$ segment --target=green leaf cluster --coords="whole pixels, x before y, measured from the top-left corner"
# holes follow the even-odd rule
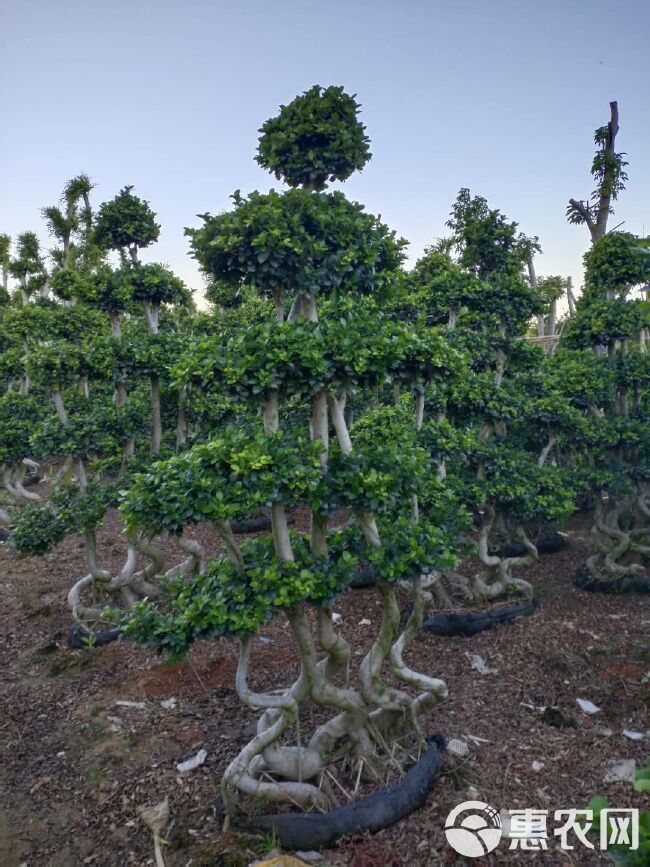
[[[156,221],[156,216],[147,202],[132,193],[133,186],[126,186],[111,200],[100,205],[94,225],[93,240],[97,245],[109,250],[122,250],[133,247],[140,249],[145,248],[159,239],[160,226]]]
[[[153,464],[146,473],[136,475],[133,484],[124,494],[121,508],[128,528],[141,530],[150,535],[166,532],[177,534],[196,522],[241,519],[279,500],[289,506],[300,502],[321,480],[318,447],[305,440],[287,441],[280,435],[267,436],[230,428],[219,438],[197,445],[170,459]]]
[[[246,197],[234,193],[234,210],[214,216],[203,215],[204,225],[198,229],[187,229],[194,255],[205,272],[214,278],[236,286],[252,286],[267,297],[281,297],[284,293],[305,295],[341,293],[376,294],[382,291],[402,262],[404,243],[376,218],[366,212],[362,205],[350,201],[341,193],[311,193],[299,188],[285,192],[253,193]]]
[[[261,128],[256,161],[292,187],[303,186],[311,190],[321,191],[332,181],[344,181],[355,171],[361,170],[370,158],[369,141],[362,123],[358,120],[359,106],[354,97],[349,95],[340,87],[331,86],[326,88],[315,85],[287,105],[282,105],[277,116],[266,121]]]

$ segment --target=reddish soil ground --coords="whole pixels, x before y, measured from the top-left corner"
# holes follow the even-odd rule
[[[221,772],[250,736],[253,717],[233,692],[237,645],[227,640],[197,645],[186,662],[171,667],[153,653],[128,642],[79,651],[67,650],[65,593],[84,568],[80,540],[72,537],[43,559],[18,559],[0,545],[0,802],[0,866],[5,867],[136,867],[154,863],[151,837],[137,810],[169,797],[171,820],[164,833],[166,867],[248,864],[268,851],[269,841],[222,834],[215,808]],[[629,783],[604,784],[603,773],[609,759],[627,758],[642,766],[650,752],[648,713],[650,705],[650,596],[606,597],[574,590],[570,578],[590,550],[587,521],[577,517],[569,529],[570,545],[527,570],[541,604],[534,616],[469,638],[441,638],[422,634],[406,656],[417,669],[445,678],[450,698],[424,723],[429,733],[441,732],[450,738],[477,738],[465,760],[450,760],[421,811],[372,838],[357,838],[326,854],[322,865],[364,867],[463,864],[446,843],[443,824],[450,808],[467,799],[479,799],[501,808],[559,809],[585,806],[595,794],[605,794],[614,806],[645,806]],[[268,625],[255,643],[252,686],[270,689],[288,684],[298,669],[285,626],[279,619]],[[350,591],[335,607],[343,616],[341,629],[358,656],[369,646],[380,612],[374,591]],[[609,863],[578,843],[573,853],[561,853],[551,838],[548,853],[510,852],[505,840],[494,854],[474,864],[532,863],[541,865]],[[122,549],[118,519],[112,515],[99,535],[101,551],[118,563]],[[539,708],[559,705],[574,725],[560,729],[544,721]],[[207,749],[207,760],[201,768],[180,776],[175,765],[201,749]],[[479,654],[496,673],[482,675],[472,668],[467,654]],[[602,711],[591,717],[577,708],[576,697],[592,700]],[[210,531],[199,528],[196,535],[213,551],[218,547]],[[644,740],[628,740],[623,729],[646,732]],[[118,701],[139,702],[135,707],[117,705]],[[173,709],[161,703],[175,697]]]

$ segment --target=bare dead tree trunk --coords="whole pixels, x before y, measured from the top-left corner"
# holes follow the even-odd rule
[[[598,207],[595,231],[592,235],[593,242],[604,236],[607,230],[607,224],[610,211],[612,196],[614,189],[615,161],[614,162],[616,136],[619,130],[618,117],[618,107],[617,102],[613,100],[610,104],[610,119],[607,129],[607,137],[604,150],[606,164]]]
[[[594,220],[594,210],[589,208],[588,204],[574,199],[569,200],[570,205],[580,214],[589,229],[592,243],[594,243],[606,234],[613,193],[616,168],[615,153],[615,141],[619,128],[618,104],[613,100],[610,104],[610,120],[607,125],[607,133],[604,148],[605,168],[602,182],[599,189],[600,193]]]

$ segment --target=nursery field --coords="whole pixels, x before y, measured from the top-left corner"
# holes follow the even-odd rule
[[[1,704],[4,710],[0,726],[0,862],[4,867],[92,865],[107,867],[153,864],[151,836],[137,810],[169,797],[170,821],[163,834],[166,865],[247,865],[271,849],[271,841],[220,833],[219,782],[225,766],[250,736],[255,716],[238,702],[233,684],[238,655],[235,641],[197,643],[185,662],[172,665],[128,641],[72,652],[67,647],[68,611],[63,599],[72,578],[84,569],[81,538],[72,535],[45,557],[20,559],[0,546],[0,591],[3,616],[0,628]],[[322,864],[367,866],[459,864],[444,837],[444,818],[455,804],[477,797],[501,809],[584,807],[594,795],[605,794],[613,805],[642,807],[646,795],[636,794],[629,783],[603,783],[606,766],[612,759],[635,759],[638,767],[645,763],[648,742],[627,739],[622,730],[647,731],[650,705],[650,597],[606,596],[573,589],[571,575],[590,552],[589,519],[578,514],[569,525],[567,547],[542,558],[526,571],[540,604],[534,616],[468,638],[419,635],[407,654],[422,670],[446,678],[450,698],[423,721],[428,732],[466,740],[471,747],[467,758],[450,758],[421,811],[375,836],[354,837],[325,855]],[[254,643],[254,688],[279,687],[292,681],[298,668],[283,618],[276,618],[259,632]],[[373,627],[358,623],[380,619],[380,604],[373,589],[351,591],[337,600],[336,611],[342,614],[341,630],[356,655],[367,651]],[[495,854],[473,863],[604,864],[597,852],[577,847],[567,862],[551,840],[549,853],[509,852],[503,842]],[[102,549],[120,551],[119,520],[113,512],[98,533]],[[215,554],[220,544],[215,533],[202,524],[190,534]],[[175,765],[201,750],[207,750],[206,762],[194,771],[179,775]],[[543,721],[542,707],[560,707],[569,725],[560,728]],[[590,700],[602,710],[592,717],[578,709],[576,697]],[[470,654],[479,655],[494,672],[482,675],[471,666]],[[307,705],[302,724],[308,729],[314,710]]]
[[[199,294],[162,263],[143,260],[161,236],[155,210],[128,185],[96,207],[92,180],[83,173],[65,183],[59,202],[40,211],[54,246],[45,252],[35,231],[0,238],[0,867],[202,867],[341,865],[372,867],[477,863],[596,864],[615,858],[631,867],[650,864],[650,730],[650,238],[606,228],[613,204],[627,182],[625,153],[617,151],[618,104],[611,101],[609,122],[595,130],[591,198],[568,201],[567,220],[590,231],[583,286],[576,297],[569,276],[536,273],[541,241],[466,187],[460,188],[440,237],[408,268],[405,238],[334,186],[364,168],[372,156],[358,101],[339,86],[312,86],[262,124],[255,160],[285,188],[234,194],[184,232],[205,284]]]

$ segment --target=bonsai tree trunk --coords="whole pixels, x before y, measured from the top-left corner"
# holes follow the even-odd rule
[[[177,425],[176,450],[178,451],[186,444],[188,433],[188,427],[186,411],[187,391],[186,386],[181,386],[178,390],[178,402]]]
[[[572,279],[569,275],[567,278],[567,284],[566,289],[567,299],[569,310],[569,315],[574,317],[576,309],[576,303],[575,296],[573,292],[572,283]]]
[[[411,670],[402,659],[407,647],[417,632],[422,619],[423,601],[419,578],[413,582],[414,610],[402,635],[398,635],[400,616],[394,588],[387,582],[376,579],[383,602],[382,621],[378,637],[360,665],[360,691],[336,685],[332,678],[351,662],[347,642],[333,629],[331,609],[325,605],[317,607],[315,636],[304,604],[296,604],[286,614],[300,657],[300,673],[296,681],[281,693],[265,694],[252,693],[246,682],[252,639],[242,639],[237,679],[237,693],[248,706],[262,711],[255,736],[225,771],[222,790],[229,814],[235,810],[232,788],[273,801],[288,801],[304,808],[329,806],[335,794],[321,781],[322,789],[314,785],[317,778],[328,779],[322,775],[335,747],[338,756],[349,754],[359,760],[359,775],[376,776],[376,765],[389,740],[408,727],[418,732],[417,715],[447,695],[443,682]],[[342,452],[350,454],[353,447],[345,416],[346,393],[334,394],[323,389],[311,397],[310,438],[322,444],[321,472],[328,473],[329,415]],[[276,554],[282,560],[293,560],[284,504],[275,501],[271,508],[273,537]],[[300,739],[300,703],[307,698],[333,714],[318,726],[306,744]],[[279,392],[274,388],[266,393],[262,408],[264,428],[269,435],[279,431]],[[314,512],[311,522],[311,550],[318,556],[327,556],[327,517]],[[355,516],[369,546],[382,546],[373,513],[359,509]],[[226,522],[217,525],[231,561],[243,570],[244,560]],[[289,322],[301,314],[311,321],[317,322],[316,298],[304,298],[293,305]],[[387,662],[397,682],[421,691],[415,699],[399,686],[386,686],[380,670]],[[296,745],[285,742],[290,730],[295,731]],[[326,653],[318,662],[317,645]],[[424,409],[418,403],[418,415],[420,420]]]
[[[15,467],[12,480],[15,490],[19,496],[25,502],[40,502],[42,498],[35,492],[25,489],[23,485],[26,473],[26,467],[24,462],[21,462]]]
[[[281,560],[293,560],[294,558],[289,535],[288,524],[285,508],[281,502],[275,501],[271,507],[271,513],[272,531],[276,554]],[[279,429],[279,394],[277,389],[273,389],[268,392],[263,405],[263,419],[264,429],[267,434],[277,433]]]
[[[29,394],[30,386],[30,381],[29,376],[25,370],[20,380],[19,392],[20,396],[26,396]],[[26,355],[28,352],[28,343],[26,339],[23,342],[23,350]]]
[[[473,584],[475,593],[478,598],[491,600],[503,594],[507,589],[509,585],[523,592],[526,597],[533,598],[533,589],[529,582],[513,576],[511,567],[529,565],[538,558],[538,553],[536,548],[528,538],[522,526],[517,529],[517,536],[524,545],[528,553],[521,557],[502,557],[498,555],[489,553],[488,546],[490,535],[497,518],[496,508],[494,504],[487,504],[485,511],[485,517],[480,530],[478,544],[478,554],[484,568],[474,579]]]
[[[160,453],[162,434],[161,409],[160,396],[160,378],[158,374],[150,374],[150,381],[151,403],[151,434],[150,451],[152,455],[156,455]],[[159,314],[160,304],[153,302],[145,302],[143,306],[146,320],[150,334],[154,335],[158,334],[159,328]]]
[[[114,399],[116,408],[122,409],[126,406],[127,396],[126,379],[122,371],[118,371],[114,382],[115,392]],[[109,314],[110,319],[112,338],[118,342],[122,339],[120,312],[116,310],[111,310]],[[123,449],[123,457],[120,472],[124,472],[128,458],[134,454],[135,448],[135,442],[133,436],[125,442]]]
[[[160,391],[160,379],[158,375],[150,375],[150,382],[151,404],[151,434],[150,451],[152,455],[160,454],[162,434]]]
[[[650,557],[650,527],[645,521],[640,527],[622,528],[620,524],[621,516],[634,508],[636,497],[623,497],[616,499],[610,496],[606,498],[601,493],[595,500],[593,536],[599,551],[587,560],[586,567],[592,578],[598,582],[610,582],[632,577],[641,576],[647,572],[643,560]]]
[[[594,501],[594,524],[591,531],[598,551],[586,561],[587,572],[595,581],[609,583],[623,579],[647,575],[646,565],[650,559],[650,501],[647,484],[642,480],[630,479],[634,490],[627,494],[619,494],[611,490],[597,492]],[[640,406],[641,394],[629,395],[627,387],[619,385],[611,412],[613,418],[629,419],[631,398],[635,406]],[[620,357],[627,354],[627,340],[610,345],[608,353],[610,364],[615,364]],[[615,466],[622,461],[629,461],[629,456],[621,445],[608,449],[608,462]],[[646,354],[645,328],[638,337],[640,352]],[[591,414],[600,421],[605,410],[590,406]]]
[[[550,302],[550,309],[548,319],[548,336],[553,337],[556,333],[557,309],[557,299],[553,298]]]
[[[321,389],[312,397],[311,406],[310,433],[312,441],[319,442],[322,448],[320,458],[321,468],[323,475],[327,474],[329,442],[329,419],[327,393],[325,389]],[[310,535],[311,550],[320,556],[327,557],[327,537],[328,523],[327,516],[313,511],[310,517],[311,524]],[[308,321],[317,322],[318,318],[315,296],[310,296],[302,302],[302,311]]]
[[[75,583],[68,594],[68,603],[76,620],[85,625],[89,622],[100,618],[103,606],[88,607],[81,600],[83,592],[88,589],[94,589],[97,581],[104,582],[106,591],[112,595],[119,594],[128,608],[144,597],[155,597],[159,590],[148,580],[163,571],[164,555],[157,548],[140,537],[130,539],[126,561],[119,575],[114,575],[98,566],[97,542],[94,528],[84,532],[84,546],[88,574]],[[60,423],[65,427],[69,427],[69,420],[59,385],[53,387],[53,398]],[[83,457],[78,457],[76,462],[80,493],[84,493],[89,485]],[[139,572],[135,571],[137,551],[150,558],[150,564]],[[197,556],[197,548],[195,544],[191,551],[192,557],[198,564],[202,559]],[[185,570],[190,574],[192,570]]]
[[[5,465],[2,469],[2,485],[9,495],[12,501],[17,505],[27,504],[41,501],[41,497],[37,493],[29,491],[23,487],[23,483],[25,475],[25,465],[21,463],[13,467]]]
[[[529,278],[529,284],[534,289],[538,287],[536,272],[534,265],[534,263],[532,251],[528,258],[527,263]],[[539,314],[537,317],[537,337],[545,337],[545,323],[543,314]]]

